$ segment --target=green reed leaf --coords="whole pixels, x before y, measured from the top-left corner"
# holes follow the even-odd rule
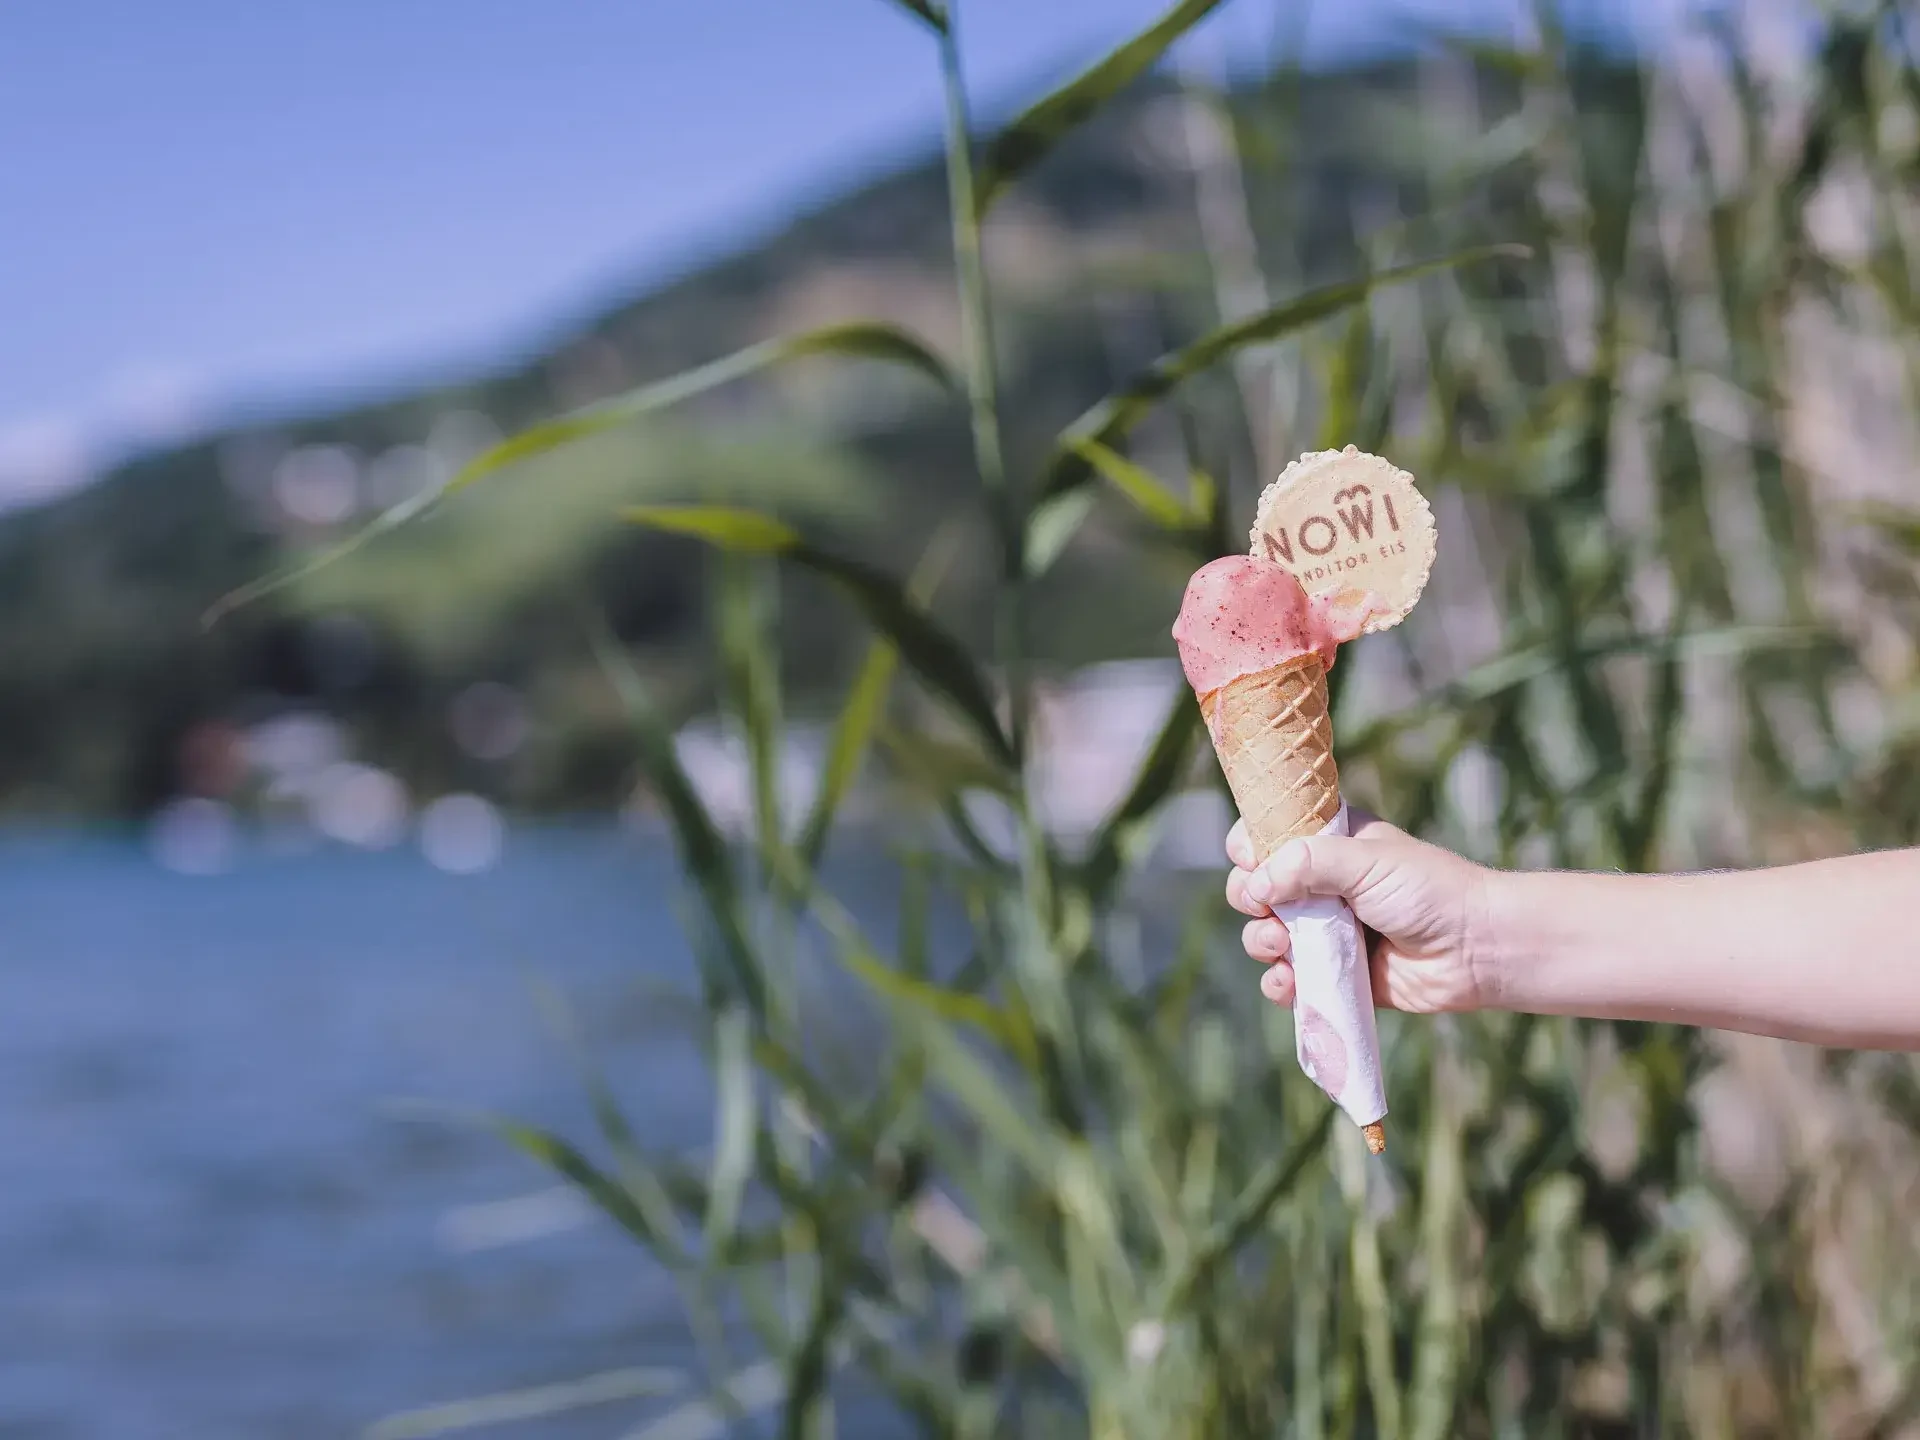
[[[1157,1093],[1137,1059],[1121,1046],[1114,1046],[1115,1057],[1119,1062],[1133,1112],[1121,1122],[1113,1146],[1122,1169],[1120,1182],[1147,1213],[1161,1256],[1176,1256],[1185,1250],[1188,1238],[1180,1222],[1180,1208],[1167,1183],[1172,1170],[1167,1147],[1157,1143],[1153,1128],[1142,1113],[1154,1109]]]
[[[975,790],[1011,799],[1018,795],[1017,786],[1007,770],[984,755],[977,748],[924,733],[883,725],[877,729],[875,737],[897,777],[937,802],[955,799]]]
[[[1475,65],[1520,81],[1543,79],[1552,73],[1553,63],[1550,57],[1538,52],[1496,42],[1429,21],[1420,26],[1426,35],[1450,51],[1469,60]]]
[[[633,724],[641,766],[650,789],[666,809],[680,857],[695,883],[720,945],[728,977],[756,1015],[765,1014],[766,983],[747,935],[738,878],[723,838],[679,762],[671,731],[657,712],[632,662],[603,622],[596,622],[589,631],[596,658]]]
[[[1685,601],[1676,608],[1669,630],[1673,640],[1654,659],[1653,691],[1649,708],[1649,754],[1644,776],[1631,804],[1622,807],[1618,830],[1622,865],[1630,871],[1644,871],[1654,866],[1662,827],[1665,821],[1686,718],[1681,642],[1684,638],[1690,616]]]
[[[880,634],[872,640],[836,721],[816,794],[795,849],[801,863],[810,870],[818,864],[840,805],[850,789],[885,712],[899,658],[898,648],[889,637]],[[957,550],[961,531],[950,523],[939,530],[906,585],[907,600],[923,609],[929,605]]]
[[[1358,1309],[1363,1367],[1380,1440],[1400,1440],[1402,1419],[1401,1395],[1394,1366],[1392,1304],[1388,1291],[1378,1223],[1368,1206],[1367,1164],[1357,1135],[1347,1132],[1336,1143],[1334,1168],[1348,1208],[1350,1280],[1353,1300]]]
[[[483,1115],[476,1118],[514,1148],[567,1180],[599,1209],[650,1250],[670,1260],[678,1251],[671,1238],[654,1231],[649,1218],[623,1187],[606,1174],[571,1143],[548,1130],[499,1116]]]
[[[669,1268],[685,1267],[689,1259],[681,1218],[660,1173],[647,1158],[625,1112],[612,1091],[585,1038],[574,1009],[561,992],[544,983],[536,987],[536,1000],[573,1062],[587,1093],[596,1128],[614,1159],[618,1180],[658,1239],[656,1253]]]
[[[779,779],[782,708],[777,620],[776,575],[746,556],[730,550],[719,553],[714,580],[723,702],[734,715],[747,750],[755,836],[761,855],[769,854],[785,842]]]
[[[1584,670],[1616,656],[1643,655],[1659,660],[1671,655],[1681,658],[1731,658],[1829,645],[1834,640],[1831,632],[1816,626],[1727,626],[1673,635],[1626,632],[1577,641],[1570,645],[1543,643],[1521,645],[1472,669],[1458,679],[1392,714],[1374,721],[1338,741],[1342,755],[1365,755],[1440,715],[1456,714],[1501,700],[1537,680],[1576,668]]]
[[[1862,522],[1871,526],[1884,538],[1910,555],[1920,557],[1920,512],[1883,503],[1871,503],[1850,508],[1846,513]]]
[[[896,326],[880,322],[858,321],[831,325],[762,342],[694,369],[637,388],[526,429],[471,459],[454,475],[440,493],[448,496],[495,472],[589,436],[617,428],[783,362],[808,356],[831,355],[889,363],[916,371],[948,390],[959,392],[959,383],[943,361],[918,338]]]
[[[841,1098],[809,1068],[804,1057],[766,1033],[753,1041],[754,1057],[769,1079],[788,1093],[786,1099],[798,1102],[821,1134],[844,1153],[857,1155],[871,1150],[871,1136],[844,1113],[846,1106]]]
[[[1078,532],[1097,500],[1097,492],[1091,487],[1084,487],[1042,501],[1030,511],[1024,548],[1024,561],[1029,578],[1037,578],[1047,573]]]
[[[1182,35],[1219,6],[1222,0],[1179,0],[1158,19],[1018,116],[989,143],[978,167],[975,188],[976,213],[983,215],[1004,188],[1039,163],[1066,134],[1085,121],[1151,68]]]
[[[1326,404],[1317,447],[1339,449],[1350,443],[1358,443],[1360,417],[1370,376],[1369,364],[1373,338],[1371,313],[1365,306],[1356,306],[1350,314],[1340,343],[1334,348],[1325,381]]]
[[[648,528],[699,539],[719,548],[750,554],[776,555],[789,553],[803,544],[799,533],[781,521],[757,511],[721,506],[654,505],[626,507],[622,512],[624,519]]]
[[[1427,1078],[1430,1089],[1421,1186],[1421,1245],[1427,1280],[1415,1332],[1411,1382],[1408,1392],[1408,1440],[1445,1440],[1457,1432],[1454,1412],[1467,1337],[1460,1259],[1467,1216],[1465,1185],[1466,1156],[1461,1131],[1457,1076],[1444,1049],[1434,1062]]]
[[[386,510],[346,540],[279,568],[222,596],[204,612],[201,618],[201,630],[210,630],[227,616],[270,595],[288,588],[331,566],[381,535],[399,528],[421,514],[437,497],[437,493],[412,498]]]
[[[908,1026],[927,1054],[930,1079],[962,1105],[993,1143],[1015,1157],[1049,1190],[1054,1185],[1057,1156],[1056,1144],[985,1064],[953,1031],[948,1023],[917,1007],[895,1003],[891,1010],[901,1024]]]
[[[1123,1242],[1119,1217],[1119,1197],[1128,1189],[1126,1178],[1112,1163],[1104,1147],[1097,1149],[1085,1140],[1071,1140],[1057,1147],[1055,1191],[1063,1216],[1070,1222],[1066,1236],[1071,1261],[1075,1247],[1080,1250],[1085,1293],[1095,1302],[1089,1308],[1108,1313],[1121,1327],[1131,1323],[1138,1308],[1137,1281]]]
[[[1077,447],[1088,440],[1110,447],[1183,383],[1244,349],[1284,338],[1366,299],[1373,291],[1446,270],[1502,257],[1521,258],[1532,253],[1524,246],[1498,244],[1460,250],[1450,255],[1398,267],[1358,279],[1321,288],[1215,330],[1187,346],[1163,356],[1120,390],[1088,409],[1061,434],[1041,485],[1042,497],[1054,497],[1086,483],[1096,472]]]
[[[1199,706],[1183,686],[1170,704],[1165,719],[1123,800],[1094,833],[1083,869],[1089,891],[1104,898],[1163,803],[1185,778],[1203,725]]]
[[[849,1340],[851,1360],[872,1378],[902,1412],[920,1427],[918,1433],[944,1440],[960,1434],[960,1414],[965,1402],[963,1390],[951,1375],[935,1364],[917,1363],[912,1355],[903,1351],[891,1326],[880,1326],[854,1306],[849,1317],[856,1327]]]
[[[781,1403],[786,1383],[779,1363],[760,1360],[721,1379],[711,1380],[709,1398],[680,1405],[626,1433],[625,1440],[717,1440],[730,1432],[738,1433],[748,1415],[766,1411]]]
[[[823,1251],[822,1264],[814,1281],[812,1304],[799,1342],[786,1359],[786,1395],[780,1429],[781,1440],[808,1440],[832,1434],[826,1425],[830,1400],[826,1386],[832,1371],[831,1350],[847,1304],[848,1290],[832,1249]]]
[[[1266,1220],[1274,1207],[1300,1183],[1310,1163],[1319,1156],[1329,1137],[1336,1110],[1329,1106],[1286,1153],[1270,1155],[1239,1193],[1226,1216],[1212,1227],[1166,1284],[1156,1313],[1169,1316],[1185,1309],[1193,1297]]]
[[[752,1063],[753,1056],[751,1019],[742,1007],[731,1007],[715,1017],[712,1061],[716,1085],[715,1139],[708,1188],[708,1206],[702,1227],[708,1249],[723,1249],[733,1238],[753,1165],[758,1119]]]
[[[1112,1349],[1091,1331],[1088,1318],[1071,1303],[1067,1282],[1047,1225],[1036,1218],[1025,1196],[990,1177],[982,1147],[945,1125],[929,1128],[926,1141],[941,1173],[951,1177],[977,1218],[979,1230],[992,1247],[983,1260],[1005,1258],[1008,1269],[987,1272],[980,1288],[994,1293],[1017,1314],[1026,1333],[1043,1352],[1058,1359],[1071,1354],[1073,1366],[1097,1379],[1112,1367]]]
[[[468,1398],[395,1413],[376,1422],[365,1431],[366,1440],[423,1440],[449,1433],[550,1417],[597,1405],[671,1395],[687,1388],[686,1376],[679,1371],[654,1367],[622,1367],[575,1379]]]
[[[917,371],[956,394],[961,387],[945,363],[921,341],[895,325],[862,321],[832,325],[764,342],[709,363],[530,427],[472,458],[440,488],[389,509],[347,539],[235,590],[218,600],[203,616],[202,628],[211,628],[223,617],[333,565],[375,539],[413,520],[427,509],[488,475],[594,435],[609,431],[785,361],[815,355],[832,355],[890,363]]]
[[[1208,896],[1195,899],[1186,910],[1172,964],[1148,995],[1147,1019],[1152,1033],[1165,1046],[1177,1045],[1189,1028],[1195,992],[1199,988],[1208,960],[1208,948],[1216,918],[1217,897]]]
[[[906,661],[935,694],[945,699],[969,722],[992,756],[1010,766],[1014,760],[1012,748],[1002,729],[988,685],[968,651],[921,606],[917,605],[891,576],[861,563],[803,546],[791,553],[794,560],[836,582],[849,594],[874,627],[891,638]]]
[[[864,946],[842,947],[840,960],[884,1000],[917,1009],[948,1023],[971,1028],[1013,1051],[1026,1064],[1033,1064],[1034,1038],[1030,1027],[1017,1012],[1007,1010],[978,995],[946,987],[887,965]]]
[[[884,712],[898,665],[898,650],[889,642],[878,638],[871,643],[836,719],[816,794],[794,849],[801,862],[809,868],[817,865],[825,849],[839,807],[854,782],[879,719]]]
[[[847,594],[935,694],[946,700],[965,718],[996,759],[1011,766],[1014,752],[1001,726],[987,683],[964,646],[930,616],[893,577],[864,563],[825,552],[801,540],[789,527],[755,512],[724,507],[645,506],[628,508],[621,513],[634,523],[687,535],[714,545],[785,557],[830,579]]]
[[[1069,446],[1126,497],[1143,516],[1162,528],[1171,531],[1182,531],[1194,522],[1188,506],[1148,470],[1095,440],[1075,439]]]
[[[1218,1103],[1204,1103],[1190,1127],[1179,1162],[1180,1210],[1195,1225],[1203,1224],[1212,1211],[1221,1162],[1221,1128]],[[1218,1090],[1220,1078],[1231,1066],[1231,1040],[1218,1020],[1210,1019],[1197,1028],[1193,1046],[1193,1067],[1203,1078],[1200,1084],[1203,1089]]]

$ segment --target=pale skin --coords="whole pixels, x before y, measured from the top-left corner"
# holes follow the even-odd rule
[[[1492,1009],[1535,1014],[1672,1022],[1852,1049],[1920,1050],[1920,849],[1879,852],[1769,869],[1670,876],[1499,871],[1481,866],[1355,810],[1353,835],[1292,840],[1260,866],[1241,824],[1229,834],[1227,899],[1249,919],[1242,938],[1249,955],[1269,965],[1260,985],[1267,998],[1289,1006],[1294,998],[1288,935],[1271,907],[1317,895],[1343,897],[1369,931],[1375,1005],[1419,1013]]]

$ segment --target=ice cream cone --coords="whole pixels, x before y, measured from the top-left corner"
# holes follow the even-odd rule
[[[1408,474],[1383,459],[1348,447],[1304,454],[1262,493],[1247,555],[1219,557],[1193,573],[1172,632],[1253,847],[1263,862],[1294,837],[1350,833],[1333,750],[1325,672],[1342,645],[1402,622],[1419,598],[1434,562],[1435,538],[1432,510]],[[1302,1069],[1361,1129],[1370,1152],[1384,1151],[1385,1092],[1364,931],[1348,902],[1336,895],[1308,895],[1274,903],[1273,912],[1291,936],[1296,1053]]]
[[[1340,807],[1338,774],[1334,759],[1325,667],[1318,655],[1308,654],[1236,680],[1199,699],[1218,757],[1259,858],[1265,861],[1288,839],[1318,833],[1334,818]]]
[[[1319,655],[1311,653],[1236,679],[1198,698],[1217,755],[1258,857],[1264,862],[1289,839],[1323,833],[1342,811],[1324,665]],[[1384,1125],[1376,1120],[1361,1126],[1369,1152],[1378,1155],[1385,1150]]]

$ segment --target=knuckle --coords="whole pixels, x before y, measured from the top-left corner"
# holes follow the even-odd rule
[[[1229,875],[1225,888],[1226,898],[1230,906],[1240,913],[1257,918],[1266,916],[1269,912],[1267,906],[1256,900],[1249,894],[1247,872],[1235,871]]]

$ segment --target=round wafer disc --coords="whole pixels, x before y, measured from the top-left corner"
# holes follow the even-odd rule
[[[1289,570],[1309,594],[1348,591],[1371,592],[1383,605],[1365,627],[1367,634],[1387,629],[1403,620],[1418,600],[1428,580],[1437,550],[1433,512],[1407,472],[1350,445],[1344,449],[1302,454],[1262,494],[1250,538],[1252,555],[1273,560]]]

